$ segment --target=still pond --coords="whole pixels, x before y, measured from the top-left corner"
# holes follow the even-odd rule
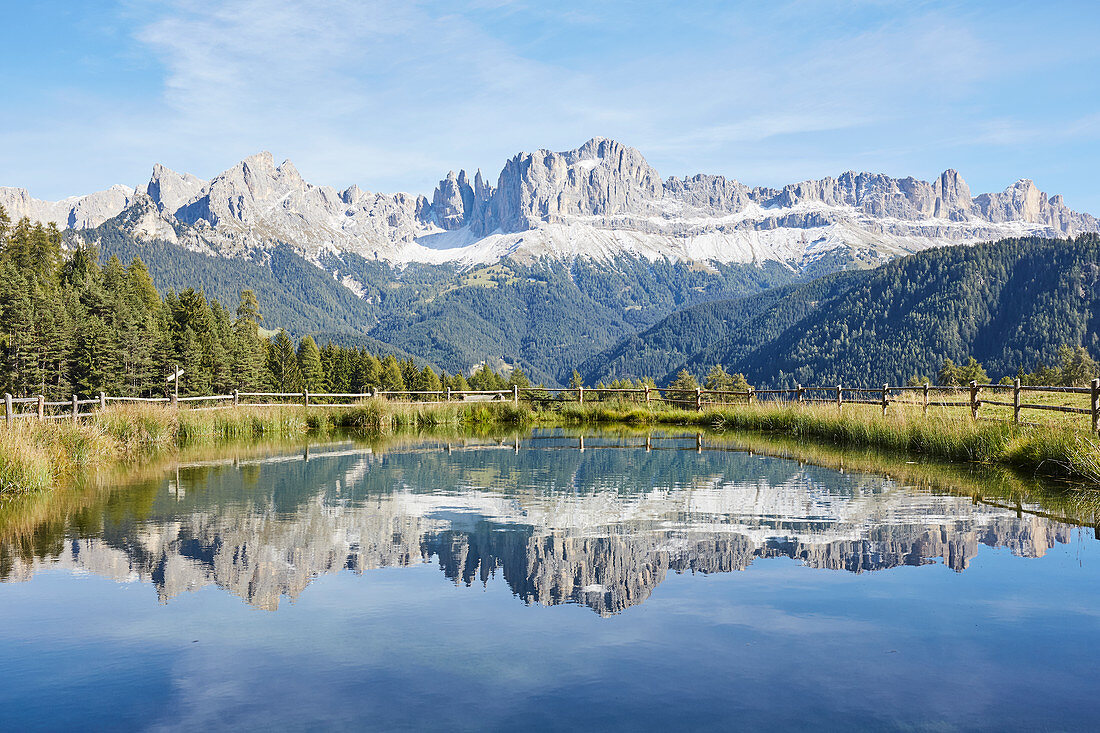
[[[1089,496],[1033,486],[1020,498],[1015,478],[970,476],[927,465],[853,469],[834,456],[814,463],[696,434],[543,431],[503,437],[412,437],[240,450],[133,468],[129,477],[8,503],[0,509],[0,730],[403,729],[411,730],[598,729],[1037,730],[1095,729],[1100,719],[1100,546]]]

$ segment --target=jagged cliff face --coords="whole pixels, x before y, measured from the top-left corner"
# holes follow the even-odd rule
[[[1070,210],[1060,196],[1049,196],[1024,179],[1002,192],[973,195],[957,171],[947,170],[933,182],[856,172],[791,184],[780,189],[754,187],[713,174],[662,180],[639,151],[612,140],[596,137],[573,151],[521,153],[507,162],[493,187],[478,170],[472,182],[465,171],[444,176],[431,197],[366,192],[354,186],[342,191],[306,183],[288,160],[277,166],[269,152],[251,156],[208,182],[157,165],[149,182],[133,190],[123,187],[59,202],[35,201],[23,189],[0,188],[0,202],[14,218],[25,216],[71,228],[90,228],[137,206],[142,216],[125,215],[129,229],[142,238],[160,238],[210,254],[239,255],[281,243],[291,244],[310,259],[345,251],[393,262],[493,262],[502,257],[611,258],[622,254],[690,262],[781,262],[797,269],[838,250],[863,261],[875,261],[933,246],[974,243],[1012,236],[1071,236],[1100,229],[1095,217]]]
[[[36,222],[53,223],[62,229],[69,228],[77,229],[94,227],[117,215],[129,206],[134,201],[135,189],[122,185],[116,185],[103,191],[53,202],[33,198],[24,188],[0,187],[0,202],[13,222],[24,217]]]
[[[84,520],[77,536],[60,542],[47,553],[25,557],[2,545],[4,581],[27,580],[42,568],[58,567],[91,572],[117,580],[150,582],[164,602],[183,592],[216,585],[258,607],[275,610],[284,598],[296,599],[316,577],[344,570],[355,572],[436,561],[446,577],[457,583],[486,582],[498,574],[523,602],[543,604],[580,603],[605,616],[643,602],[670,572],[714,573],[740,571],[761,560],[786,556],[818,569],[866,572],[938,561],[962,572],[982,546],[1003,547],[1022,557],[1037,557],[1071,538],[1071,528],[1044,518],[974,503],[970,498],[919,493],[876,477],[851,478],[834,486],[822,469],[792,471],[781,480],[703,473],[688,483],[659,484],[633,494],[598,471],[588,480],[582,470],[572,474],[584,486],[558,486],[544,475],[476,470],[451,484],[409,485],[414,476],[401,461],[345,453],[311,453],[312,465],[344,460],[291,510],[263,492],[242,491],[240,498],[219,505],[196,500],[177,512],[163,507],[155,520],[135,524],[132,519],[104,513],[97,532]],[[168,480],[161,491],[183,499],[183,486]],[[367,491],[367,481],[393,489],[379,494]],[[492,480],[493,488],[479,487],[476,475]],[[289,471],[285,457],[276,470]],[[526,489],[534,479],[543,490]],[[339,497],[366,496],[353,502]]]

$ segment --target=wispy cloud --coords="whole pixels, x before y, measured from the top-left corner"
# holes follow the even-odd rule
[[[945,167],[977,166],[990,180],[1040,174],[1029,167],[1039,158],[1014,160],[981,152],[995,146],[1064,144],[1097,138],[1098,114],[1081,76],[1071,99],[1074,56],[1061,47],[1088,28],[1067,25],[1061,5],[1033,13],[1026,5],[988,7],[933,1],[906,4],[840,1],[631,3],[399,0],[169,0],[128,5],[132,59],[150,58],[161,82],[152,92],[81,100],[79,115],[47,115],[34,126],[0,115],[0,170],[38,172],[42,160],[84,161],[90,171],[147,169],[156,160],[208,177],[260,148],[294,160],[305,177],[321,183],[425,191],[449,168],[481,166],[492,176],[507,157],[523,149],[572,147],[595,135],[613,136],[641,149],[664,175],[711,171],[770,185],[858,168],[927,176]],[[1044,55],[1068,71],[1042,67]]]

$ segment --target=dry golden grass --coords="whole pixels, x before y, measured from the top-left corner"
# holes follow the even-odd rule
[[[971,420],[969,410],[930,409],[926,416],[920,406],[893,405],[884,416],[879,406],[850,404],[839,410],[835,405],[816,403],[759,402],[751,404],[705,405],[701,411],[674,408],[664,405],[647,407],[633,402],[602,402],[585,404],[565,403],[557,410],[543,414],[546,421],[555,419],[568,423],[603,423],[700,425],[727,430],[776,433],[798,438],[821,440],[845,446],[868,447],[926,455],[944,460],[1006,465],[1100,485],[1100,439],[1086,430],[1061,424],[1019,425],[997,420]]]
[[[211,410],[177,409],[161,405],[128,404],[112,406],[83,422],[21,420],[9,427],[0,428],[0,492],[11,493],[45,489],[56,485],[62,477],[124,459],[192,446],[213,446],[235,441],[286,439],[307,435],[326,436],[339,428],[384,433],[400,428],[419,428],[439,426],[472,427],[506,424],[525,424],[532,412],[506,402],[466,404],[456,403],[405,403],[372,398],[354,407],[312,408],[296,405],[279,405]]]

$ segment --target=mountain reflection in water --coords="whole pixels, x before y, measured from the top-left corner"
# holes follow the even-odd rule
[[[963,572],[982,546],[1006,548],[1019,557],[1039,557],[1056,544],[1070,542],[1073,527],[1042,516],[975,502],[971,498],[916,490],[879,476],[854,474],[741,451],[693,450],[694,436],[662,441],[663,450],[616,446],[615,438],[582,440],[543,432],[510,444],[491,441],[422,442],[378,453],[352,443],[329,445],[248,461],[183,465],[167,478],[115,494],[58,522],[45,522],[31,540],[4,540],[0,557],[0,576],[6,582],[27,581],[44,568],[63,568],[124,581],[151,583],[165,603],[181,593],[214,584],[263,609],[276,610],[284,596],[295,600],[315,578],[329,573],[437,562],[448,580],[469,585],[501,576],[517,597],[529,604],[580,603],[605,616],[644,602],[669,572],[722,573],[743,570],[756,560],[787,557],[814,568],[858,573],[939,562]]]

